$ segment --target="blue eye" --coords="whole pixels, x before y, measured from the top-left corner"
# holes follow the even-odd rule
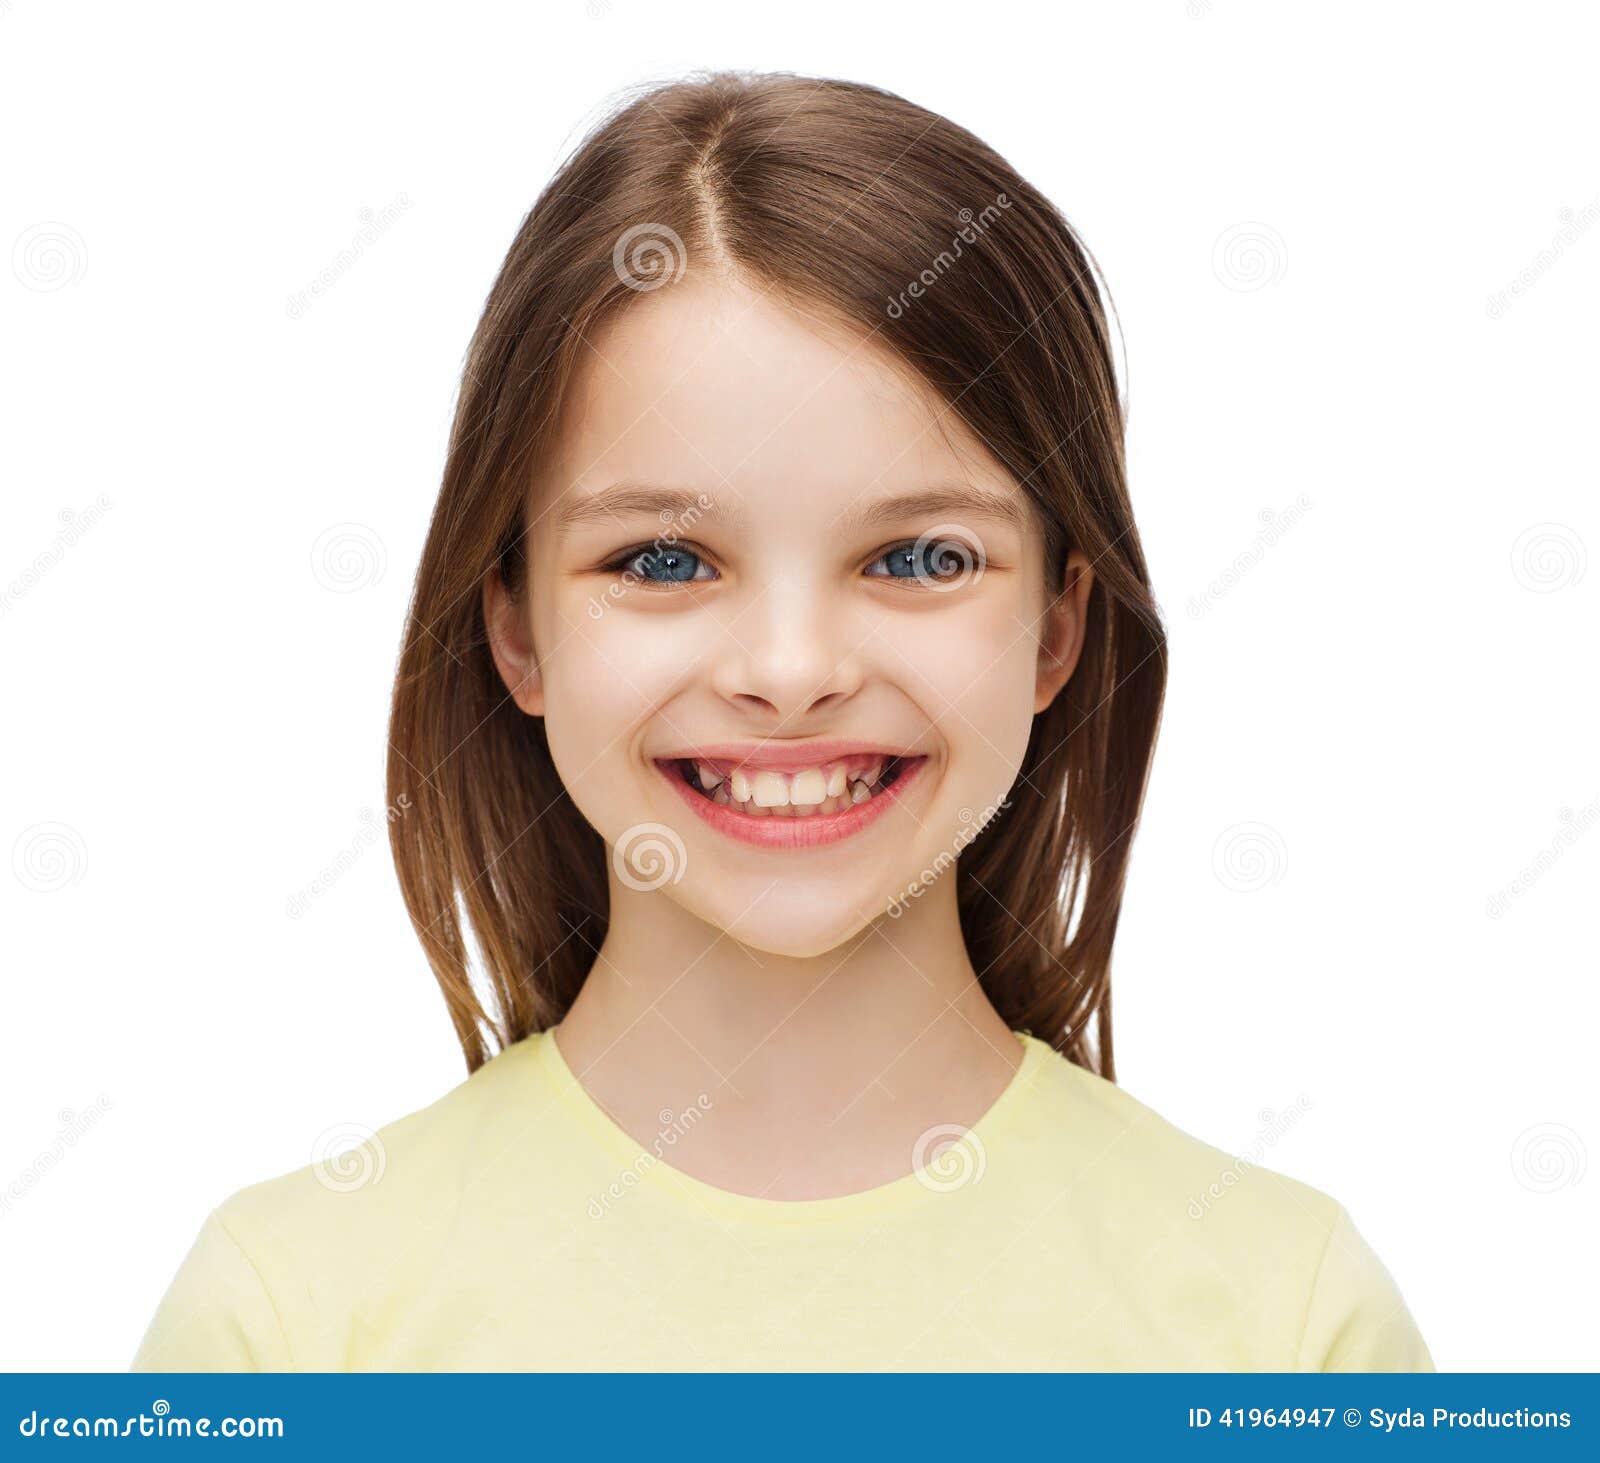
[[[869,567],[868,572],[872,577],[891,577],[940,583],[957,579],[971,572],[975,556],[965,544],[949,539],[934,539],[926,541],[919,540],[895,546],[879,556]],[[878,565],[886,566],[882,572],[874,573]]]
[[[699,570],[709,568],[699,556],[685,549],[675,548],[647,549],[628,558],[619,567],[645,581],[664,584],[688,582],[701,577]]]

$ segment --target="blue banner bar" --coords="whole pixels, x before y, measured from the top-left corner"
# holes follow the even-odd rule
[[[1023,1450],[1063,1459],[1092,1450],[1106,1460],[1131,1447],[1158,1449],[1169,1458],[1258,1456],[1600,1458],[1596,1426],[1600,1373],[1254,1374],[232,1374],[0,1374],[0,1456],[40,1458],[65,1450],[163,1449],[168,1456],[248,1450],[261,1457],[463,1456],[505,1447],[517,1458],[579,1457],[840,1458],[983,1457]]]

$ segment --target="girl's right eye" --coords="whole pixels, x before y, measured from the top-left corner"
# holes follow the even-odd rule
[[[652,547],[641,551],[632,552],[608,566],[615,572],[627,573],[647,583],[668,585],[715,578],[708,563],[692,551],[681,547],[659,548]]]

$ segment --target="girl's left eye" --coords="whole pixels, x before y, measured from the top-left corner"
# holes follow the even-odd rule
[[[708,564],[698,555],[689,550],[679,547],[657,549],[652,547],[629,555],[611,566],[614,570],[631,573],[645,582],[660,584],[674,584],[715,577]]]
[[[920,539],[896,545],[877,556],[867,567],[868,576],[915,580],[931,583],[953,582],[970,574],[979,557],[966,543],[953,539]]]

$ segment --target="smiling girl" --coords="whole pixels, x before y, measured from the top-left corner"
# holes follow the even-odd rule
[[[399,881],[465,1052],[470,1077],[432,1105],[381,1129],[362,1151],[240,1190],[209,1214],[134,1363],[152,1369],[984,1369],[1431,1370],[1432,1361],[1393,1281],[1336,1200],[1190,1137],[1114,1085],[1109,960],[1163,696],[1165,640],[1126,492],[1122,416],[1105,313],[1084,249],[1057,209],[985,145],[947,120],[870,86],[784,76],[716,75],[643,93],[587,138],[527,215],[488,299],[470,351],[436,511],[418,573],[394,696],[388,778]]]

